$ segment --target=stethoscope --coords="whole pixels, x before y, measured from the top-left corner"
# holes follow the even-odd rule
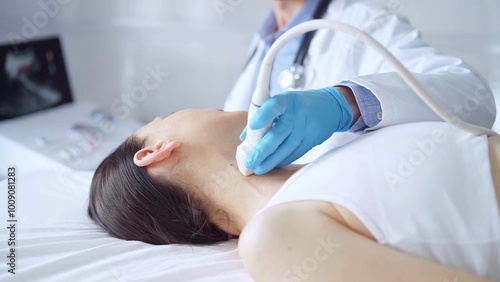
[[[300,45],[299,49],[296,55],[292,66],[288,69],[283,70],[278,77],[278,83],[282,89],[287,90],[300,90],[304,89],[306,82],[306,76],[304,64],[306,58],[308,53],[311,42],[316,32],[317,31],[312,31],[305,34],[302,39]],[[331,0],[321,0],[316,9],[313,15],[312,19],[318,19],[322,18],[328,9]],[[256,54],[258,46],[256,47],[244,66],[246,67]]]

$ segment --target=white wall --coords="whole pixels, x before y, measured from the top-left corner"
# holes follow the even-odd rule
[[[422,31],[424,40],[443,51],[453,55],[459,56],[479,70],[491,83],[495,83],[496,88],[500,88],[500,0],[443,0],[439,1],[431,0],[377,0],[377,2],[384,3],[400,14],[409,18],[412,24]]]
[[[55,4],[50,6],[54,16],[50,15],[47,24],[39,24],[43,17],[37,18],[44,10],[38,1],[3,0],[0,7],[0,41],[8,42],[10,32],[32,38],[31,29],[26,29],[26,20],[35,26],[34,38],[54,34],[61,34],[73,91],[78,99],[89,99],[100,103],[105,106],[122,105],[123,97],[142,84],[144,77],[148,75],[147,68],[159,69],[170,74],[139,103],[132,101],[131,114],[141,120],[146,121],[158,115],[164,116],[183,108],[221,108],[226,95],[239,74],[252,36],[270,6],[270,2],[266,0],[249,1],[223,0],[151,0],[145,1],[123,0],[102,1],[96,0],[43,0]],[[225,3],[228,10],[215,9]]]
[[[270,7],[270,0],[150,0],[146,1],[122,0],[43,0],[42,2],[62,4],[49,6],[53,11],[44,25],[43,10],[38,1],[3,0],[0,7],[0,41],[7,42],[9,31],[22,35],[27,22],[38,24],[33,36],[40,37],[50,34],[61,34],[71,79],[72,87],[77,99],[90,99],[109,107],[113,104],[122,105],[123,94],[129,94],[136,86],[140,86],[147,73],[146,68],[159,66],[161,70],[170,74],[159,86],[149,92],[144,101],[131,104],[130,109],[133,116],[146,121],[158,115],[166,115],[181,108],[221,107],[224,99],[243,65],[249,41]],[[413,24],[421,30],[426,41],[446,52],[460,56],[473,65],[500,91],[500,6],[500,0],[444,0],[440,1],[422,0],[373,0],[388,4],[397,12],[408,16]],[[224,4],[229,5],[225,13],[215,7],[223,8]]]

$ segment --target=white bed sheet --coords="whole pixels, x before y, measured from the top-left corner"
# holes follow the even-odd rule
[[[2,222],[0,240],[0,281],[163,281],[252,281],[244,270],[237,252],[237,240],[232,240],[218,245],[197,247],[193,246],[165,245],[157,246],[135,241],[126,241],[113,238],[108,235],[90,220],[86,213],[89,187],[92,173],[77,171],[66,172],[54,170],[45,170],[17,176],[16,203],[17,232],[16,237],[16,275],[8,273],[7,256],[10,247],[6,244],[10,233],[7,229],[7,180],[0,182],[0,210]]]

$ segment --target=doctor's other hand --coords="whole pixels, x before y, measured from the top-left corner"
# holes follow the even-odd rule
[[[248,169],[253,169],[255,174],[264,174],[276,167],[288,165],[302,156],[315,146],[324,142],[335,132],[347,131],[355,118],[359,117],[359,110],[352,92],[348,87],[328,87],[319,89],[304,91],[290,91],[274,96],[265,102],[256,112],[248,124],[251,130],[259,129],[267,125],[274,124],[246,158],[245,164]],[[246,136],[246,129],[241,133],[240,140],[244,140]]]

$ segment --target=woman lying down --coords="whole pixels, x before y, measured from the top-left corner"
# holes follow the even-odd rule
[[[246,112],[229,113],[215,110],[186,110],[164,118],[157,118],[131,136],[103,161],[95,173],[90,194],[89,216],[113,236],[128,240],[137,240],[153,244],[210,244],[228,240],[233,236],[239,236],[239,252],[245,268],[256,281],[483,281],[488,278],[500,280],[500,139],[471,135],[445,123],[431,122],[394,126],[363,135],[349,144],[331,151],[305,167],[289,167],[276,168],[266,175],[244,177],[239,173],[234,156],[240,141],[238,137],[246,122]]]

